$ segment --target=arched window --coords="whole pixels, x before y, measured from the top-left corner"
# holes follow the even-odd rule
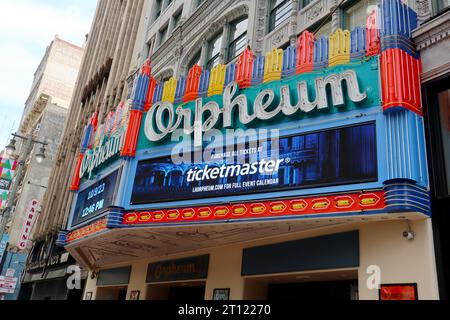
[[[219,64],[220,60],[220,52],[223,36],[223,31],[220,31],[217,35],[208,42],[208,56],[207,54],[208,59],[206,65],[206,69],[210,70],[214,67]]]
[[[227,62],[231,61],[241,54],[245,49],[247,45],[247,36],[248,20],[248,16],[235,21],[230,26],[230,30],[228,50],[228,60]]]
[[[162,8],[162,0],[156,0],[155,7],[154,21],[155,20],[157,20],[161,14]]]
[[[377,0],[365,0],[356,3],[343,9],[343,24],[341,28],[351,30],[358,26],[366,27],[367,16],[371,9],[372,9],[381,1]]]
[[[187,71],[191,69],[195,64],[201,65],[201,60],[200,62],[201,56],[201,51],[198,51],[190,61],[189,60]]]

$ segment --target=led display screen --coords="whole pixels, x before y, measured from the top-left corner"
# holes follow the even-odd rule
[[[116,185],[117,185],[118,176],[118,171],[115,172],[100,180],[90,187],[80,192],[78,196],[74,213],[72,223],[72,227],[84,222],[103,213],[107,208],[113,204]]]
[[[131,204],[143,204],[170,201],[280,191],[375,181],[377,180],[376,132],[374,123],[357,125],[280,138],[276,143],[268,139],[262,142],[254,149],[248,146],[239,148],[233,155],[212,157],[208,162],[196,162],[175,163],[172,156],[142,161],[138,163],[131,199]]]

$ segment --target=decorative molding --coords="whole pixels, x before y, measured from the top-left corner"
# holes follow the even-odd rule
[[[297,34],[305,30],[312,25],[318,22],[328,14],[331,8],[334,4],[334,1],[326,0],[315,0],[299,11],[297,23],[298,27]]]
[[[421,76],[421,81],[424,83],[444,75],[448,73],[450,73],[450,62],[448,62],[436,68],[433,68],[433,69],[422,73]]]
[[[339,7],[332,15],[332,21],[331,19],[332,29],[332,33],[336,32],[337,29],[341,28],[342,24],[342,11]]]
[[[284,23],[270,33],[266,35],[264,42],[264,50],[265,52],[269,52],[271,48],[275,48],[278,47],[287,42],[289,42],[290,38],[290,21],[286,20]]]
[[[416,45],[417,50],[422,50],[435,44],[442,41],[446,40],[450,35],[450,10],[444,14],[420,26],[413,34],[413,38]]]
[[[257,0],[255,16],[255,30],[254,35],[255,39],[254,40],[254,52],[259,55],[263,53],[264,38],[265,36],[266,28],[267,6],[267,0]]]
[[[427,20],[431,17],[432,11],[432,7],[431,0],[416,0],[415,3],[415,9],[417,13],[419,21],[420,22],[426,21]]]

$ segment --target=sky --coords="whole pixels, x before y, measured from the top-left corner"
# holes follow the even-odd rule
[[[31,88],[34,74],[49,45],[56,35],[65,40],[80,46],[84,44],[85,35],[89,33],[96,6],[98,0],[0,0],[0,150],[8,144],[11,132],[16,132],[24,106]]]

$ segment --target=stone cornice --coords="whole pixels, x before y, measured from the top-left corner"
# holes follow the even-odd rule
[[[447,12],[436,18],[422,25],[413,33],[413,37],[416,44],[417,50],[422,50],[425,48],[429,47],[438,42],[444,41],[446,39],[450,36],[450,11]]]

